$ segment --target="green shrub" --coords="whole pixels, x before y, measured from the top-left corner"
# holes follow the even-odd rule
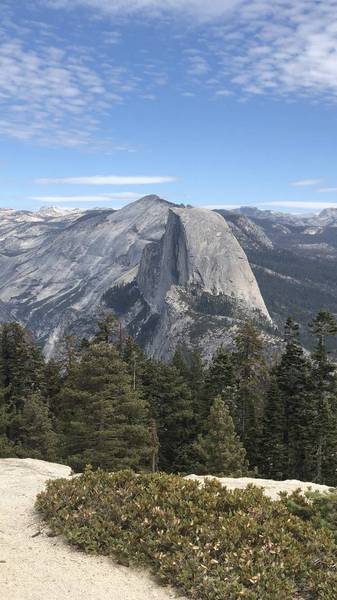
[[[261,490],[252,486],[244,490],[228,491],[215,480],[208,480],[202,489],[196,482],[165,474],[135,474],[129,471],[112,474],[88,471],[78,478],[49,482],[46,491],[38,495],[37,506],[55,533],[63,534],[70,543],[87,552],[111,556],[125,564],[147,565],[164,583],[170,583],[191,598],[201,600],[273,600],[310,599],[335,600],[337,587],[336,558],[336,547],[330,532],[289,512],[284,500],[273,502],[262,494]]]
[[[288,497],[284,497],[286,505],[291,512],[301,518],[314,524],[316,528],[324,528],[330,530],[337,545],[337,490],[332,490],[327,493],[321,493],[318,491],[308,491],[304,496],[298,492],[295,493]]]

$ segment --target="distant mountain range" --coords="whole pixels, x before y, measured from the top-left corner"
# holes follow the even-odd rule
[[[314,217],[299,217],[263,211],[249,207],[234,211],[215,211],[177,206],[154,196],[148,196],[117,211],[110,209],[98,209],[86,211],[48,208],[35,212],[0,209],[0,321],[17,320],[30,329],[50,357],[65,333],[73,332],[80,336],[90,336],[94,332],[96,317],[102,307],[112,308],[128,331],[155,357],[166,359],[171,356],[177,344],[202,348],[204,356],[210,356],[221,343],[230,344],[238,325],[246,318],[252,318],[269,337],[277,335],[276,329],[290,313],[304,326],[320,308],[325,307],[337,314],[337,210],[329,209]]]
[[[251,207],[244,207],[236,211],[219,211],[224,217],[246,253],[271,316],[275,324],[281,326],[290,313],[302,326],[302,334],[307,345],[311,347],[312,341],[306,333],[308,323],[321,308],[326,308],[337,315],[337,209],[326,209],[316,215],[294,215],[261,210]]]

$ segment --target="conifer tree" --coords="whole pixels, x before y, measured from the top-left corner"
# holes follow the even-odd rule
[[[143,394],[151,406],[152,415],[156,422],[159,441],[159,469],[169,471],[185,471],[189,470],[187,451],[195,435],[196,427],[192,396],[188,386],[175,367],[153,361],[148,361],[142,377]]]
[[[124,341],[121,355],[122,359],[127,363],[130,376],[131,376],[133,389],[137,389],[141,393],[142,383],[142,378],[146,368],[147,359],[143,350],[133,339],[132,337],[129,337]]]
[[[316,348],[313,354],[314,363],[312,384],[316,399],[315,442],[316,448],[316,458],[315,481],[322,482],[325,480],[325,475],[330,478],[334,475],[330,472],[335,470],[337,475],[337,430],[335,412],[336,406],[335,399],[337,388],[336,366],[330,361],[328,347],[329,339],[337,335],[337,323],[335,318],[329,311],[321,310],[309,326],[311,332],[315,335],[317,342]],[[324,465],[328,465],[328,473],[324,473]],[[331,465],[331,458],[335,456],[334,463],[335,466]]]
[[[138,469],[144,467],[151,468],[151,456],[152,452],[149,417],[147,404],[133,388],[126,363],[122,361],[115,347],[107,343],[95,341],[82,355],[80,361],[73,368],[60,395],[61,412],[63,421],[61,427],[63,439],[63,454],[74,468],[81,469],[88,463],[110,470],[129,468]]]
[[[27,399],[24,405],[22,413],[20,443],[20,453],[25,456],[51,461],[56,460],[57,454],[57,436],[53,429],[52,422],[49,413],[48,407],[41,397],[39,393],[36,393]]]
[[[6,389],[6,397],[16,409],[22,409],[25,397],[29,395],[36,390],[43,391],[45,384],[45,370],[44,360],[41,352],[33,342],[29,334],[17,323],[2,324],[0,335],[0,378],[1,386]]]
[[[0,386],[4,391],[4,401],[7,419],[7,438],[15,445],[20,444],[21,438],[22,413],[26,401],[33,393],[38,392],[44,393],[45,389],[45,363],[41,352],[39,348],[35,346],[29,333],[22,328],[18,323],[9,323],[1,325],[0,336]]]
[[[175,367],[189,389],[192,399],[192,408],[194,416],[195,428],[195,434],[200,431],[208,414],[210,401],[208,396],[205,393],[205,368],[200,353],[196,350],[183,352],[182,348],[178,346],[172,361],[172,366]]]
[[[234,405],[234,419],[236,427],[248,455],[249,460],[252,465],[256,467],[258,461],[257,452],[257,440],[261,434],[265,392],[268,384],[268,371],[264,351],[262,337],[251,322],[247,320],[240,329],[235,339],[236,349],[233,357],[235,362],[235,375],[237,384],[235,394]]]
[[[56,359],[55,358],[56,364],[60,366],[60,368],[65,376],[72,368],[79,359],[80,353],[80,349],[78,346],[77,338],[71,334],[66,334],[61,341],[59,346],[57,350]]]
[[[283,428],[284,433],[283,437],[286,453],[284,469],[284,477],[301,479],[310,481],[313,474],[313,428],[316,416],[315,400],[311,384],[311,362],[305,355],[299,337],[299,326],[289,317],[285,326],[285,349],[279,365],[274,369],[279,393],[279,398],[281,405],[278,410],[280,414],[284,413]]]
[[[58,414],[58,396],[62,387],[63,383],[66,373],[61,362],[55,359],[50,359],[45,366],[45,397],[47,398],[50,409],[50,411],[55,418]]]
[[[112,313],[111,311],[106,310],[102,312],[100,319],[97,322],[98,330],[93,340],[93,343],[99,343],[103,342],[107,344],[116,344],[119,348],[122,344],[121,335],[121,327],[116,317]]]
[[[337,394],[332,394],[324,402],[323,427],[322,460],[321,469],[321,482],[332,487],[337,487]],[[317,461],[316,463],[316,474],[317,472]]]
[[[230,410],[232,417],[235,415],[235,409],[234,400],[236,388],[236,382],[233,355],[233,353],[225,350],[221,345],[214,355],[205,373],[205,380],[203,392],[203,400],[201,416],[201,421],[203,421],[208,417],[210,409],[215,398],[219,396],[223,399]]]
[[[241,476],[246,474],[248,466],[246,458],[246,453],[236,433],[233,421],[228,408],[225,405],[221,397],[217,397],[212,404],[205,429],[205,433],[199,436],[193,447],[196,458],[196,464],[197,474],[204,474],[215,475],[220,477],[231,476]]]
[[[273,377],[270,382],[266,395],[262,432],[259,447],[258,467],[261,474],[265,477],[279,480],[286,479],[287,475],[287,448],[285,438],[285,406],[284,397],[281,393],[275,377]]]
[[[186,360],[181,346],[178,346],[174,354],[173,358],[171,362],[172,366],[176,368],[177,371],[187,382],[188,378],[188,365]]]
[[[7,412],[7,408],[5,402],[5,391],[0,389],[0,458],[6,458],[15,456],[15,451],[12,444],[7,436],[7,431],[9,419]]]
[[[187,380],[192,394],[195,399],[199,402],[202,397],[204,391],[205,379],[205,368],[200,352],[197,350],[195,350],[190,353],[189,358],[187,376]]]

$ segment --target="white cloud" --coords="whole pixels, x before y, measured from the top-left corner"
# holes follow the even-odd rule
[[[187,69],[188,75],[192,74],[203,82],[206,75],[213,73],[220,89],[228,89],[228,85],[249,95],[295,96],[310,97],[324,95],[330,100],[337,100],[337,0],[240,0],[160,0],[39,0],[56,8],[74,9],[80,6],[93,9],[95,14],[129,17],[136,15],[157,19],[169,16],[176,19],[185,29],[194,24],[206,24],[199,38],[198,55],[191,59]]]
[[[82,53],[81,58],[69,55],[64,51],[48,45],[32,50],[27,48],[23,42],[15,39],[6,41],[0,45],[0,133],[25,141],[33,138],[51,144],[60,144],[71,147],[85,145],[93,138],[98,125],[97,116],[102,114],[111,105],[122,100],[119,94],[108,88],[105,82],[86,61],[86,57]]]
[[[113,16],[121,14],[130,16],[134,14],[141,13],[155,17],[171,14],[185,15],[201,21],[215,18],[225,14],[236,6],[242,3],[242,0],[212,0],[208,2],[205,0],[107,0],[41,0],[46,4],[55,8],[64,8],[73,9],[79,6],[91,8],[98,12]]]
[[[46,185],[54,184],[83,185],[151,185],[175,182],[176,178],[172,177],[154,176],[118,176],[112,175],[110,176],[98,176],[51,178],[40,178],[35,180],[35,184]]]
[[[252,0],[249,2],[243,1],[232,20],[217,28],[218,41],[217,50],[219,59],[222,63],[223,75],[233,83],[235,87],[253,95],[264,95],[289,97],[293,99],[296,95],[310,98],[323,95],[330,100],[337,100],[337,0],[317,1],[313,0]],[[229,42],[231,34],[233,41]]]
[[[216,91],[216,96],[221,97],[228,97],[233,95],[233,92],[229,91],[230,90],[221,89]]]
[[[318,185],[323,180],[319,179],[303,179],[305,180],[300,180],[292,182],[291,185],[295,187],[310,187]]]
[[[273,202],[259,203],[258,202],[258,206],[271,207],[293,208],[308,209],[320,209],[322,210],[328,208],[337,208],[337,203],[330,202],[308,201],[271,201]]]
[[[40,202],[56,204],[58,203],[79,202],[83,203],[92,202],[110,202],[115,200],[119,201],[123,200],[127,201],[131,201],[139,199],[142,195],[140,193],[128,192],[121,192],[119,193],[104,194],[90,195],[79,195],[59,196],[55,195],[49,196],[32,196],[28,199]]]
[[[123,140],[112,143],[107,122],[114,124],[113,108],[131,97],[142,102],[156,99],[158,92],[165,93],[166,85],[184,95],[198,94],[199,86],[219,99],[234,93],[240,100],[252,95],[265,95],[293,99],[297,97],[337,101],[337,0],[190,0],[31,0],[31,15],[45,19],[47,14],[34,9],[50,7],[70,14],[76,26],[65,34],[51,23],[23,20],[21,25],[11,16],[15,3],[3,0],[0,9],[0,133],[23,141],[35,140],[43,144],[106,149],[131,150]],[[153,25],[164,27],[163,45],[168,51],[165,59],[161,53],[154,57],[152,43],[143,35],[135,36],[138,60],[133,62],[123,50],[123,29],[119,30],[119,17],[137,27],[140,22],[153,18]],[[178,50],[182,57],[173,73],[170,58]],[[87,26],[93,27],[102,16],[96,31],[89,29],[96,42],[89,40]],[[151,67],[146,66],[147,61],[144,52],[151,56]],[[195,47],[191,49],[191,30]],[[81,6],[92,11],[77,11]]]
[[[319,193],[337,193],[337,187],[329,187],[325,188],[321,188],[316,191]]]
[[[152,77],[140,75],[139,66],[115,57],[114,46],[121,40],[121,34],[114,31],[108,35],[104,27],[98,30],[94,45],[90,39],[86,42],[88,21],[79,19],[77,28],[65,36],[62,30],[50,22],[41,22],[25,19],[12,3],[4,7],[0,1],[0,135],[14,138],[23,142],[36,141],[43,145],[53,146],[80,147],[105,151],[133,151],[129,144],[113,139],[113,121],[110,132],[106,125],[107,117],[111,120],[112,111],[132,95],[139,99],[154,98],[153,89],[157,87],[157,72]],[[35,13],[36,3],[32,2],[28,15],[32,17],[40,13]]]

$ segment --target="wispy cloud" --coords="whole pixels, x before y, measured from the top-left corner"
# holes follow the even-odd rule
[[[122,101],[117,90],[109,89],[101,76],[87,63],[84,55],[76,57],[56,47],[46,45],[31,51],[21,40],[4,41],[0,46],[0,133],[25,141],[32,139],[36,139],[43,143],[72,147],[86,145],[94,138],[98,125],[97,117],[103,114],[109,106]]]
[[[130,150],[130,144],[113,138],[114,109],[132,97],[140,102],[155,101],[166,86],[187,97],[198,93],[198,86],[218,98],[229,96],[244,98],[265,95],[293,99],[297,97],[333,101],[337,101],[337,0],[210,0],[63,0],[31,0],[32,17],[40,17],[41,21],[14,19],[15,2],[3,0],[0,9],[0,134],[24,141],[34,140],[46,145],[123,150]],[[122,51],[123,36],[117,26],[130,20],[136,28],[151,18],[156,27],[164,26],[168,55],[149,66],[142,51],[151,51],[143,34],[137,37],[139,61],[130,60],[129,53]],[[45,22],[47,7],[60,11],[64,18],[72,18],[77,27],[68,30],[66,38],[61,28]],[[170,53],[178,51],[176,34],[179,30],[179,61],[173,74]],[[96,28],[94,45],[88,40],[88,25]],[[198,27],[194,30],[192,49],[190,32],[193,26]]]
[[[39,3],[31,1],[31,20],[25,19],[20,12],[15,13],[15,6],[5,1],[5,5],[0,4],[0,135],[26,142],[33,140],[43,145],[76,148],[99,149],[103,151],[133,151],[132,145],[114,138],[113,129],[108,130],[103,124],[115,108],[123,103],[132,95],[144,99],[154,98],[153,91],[154,81],[144,81],[139,75],[138,68],[115,58],[114,46],[119,43],[121,35],[118,31],[109,34],[102,28],[95,44],[86,42],[86,29],[90,20],[78,20],[76,30],[66,37],[61,29],[50,22],[34,21],[35,9]]]
[[[170,183],[176,181],[176,177],[160,176],[121,176],[111,175],[109,176],[93,176],[75,177],[53,178],[39,178],[35,180],[35,183],[41,185],[56,185],[60,184],[73,185],[152,185]]]
[[[324,188],[321,188],[316,191],[319,193],[337,193],[337,187],[328,187]]]
[[[119,193],[104,194],[90,195],[76,195],[62,196],[58,195],[44,196],[32,196],[28,199],[39,202],[56,204],[61,203],[83,203],[100,202],[104,203],[114,201],[131,201],[139,199],[141,196],[141,194],[130,192],[121,192]]]
[[[55,8],[64,8],[73,9],[79,6],[86,7],[102,12],[106,15],[116,16],[120,14],[125,15],[130,15],[139,13],[143,13],[156,18],[161,16],[174,15],[184,15],[202,21],[212,19],[228,13],[236,6],[241,4],[243,0],[211,0],[209,3],[204,0],[164,0],[129,0],[39,0]]]
[[[303,179],[305,180],[300,180],[292,182],[291,183],[292,186],[297,187],[312,187],[318,185],[323,180],[319,179]]]
[[[249,95],[295,96],[308,97],[325,96],[330,100],[337,100],[337,4],[335,0],[255,0],[170,0],[87,0],[39,0],[55,8],[75,9],[79,6],[94,10],[96,14],[127,17],[138,15],[157,19],[169,16],[186,28],[194,24],[204,24],[197,54],[188,62],[187,73],[205,82],[205,77],[209,77],[209,86],[221,89],[231,88]]]
[[[293,209],[291,208],[300,209],[320,209],[322,210],[326,208],[337,208],[337,203],[331,202],[307,201],[271,201],[273,202],[259,203],[258,204],[259,207],[263,206],[264,207],[279,207]]]

